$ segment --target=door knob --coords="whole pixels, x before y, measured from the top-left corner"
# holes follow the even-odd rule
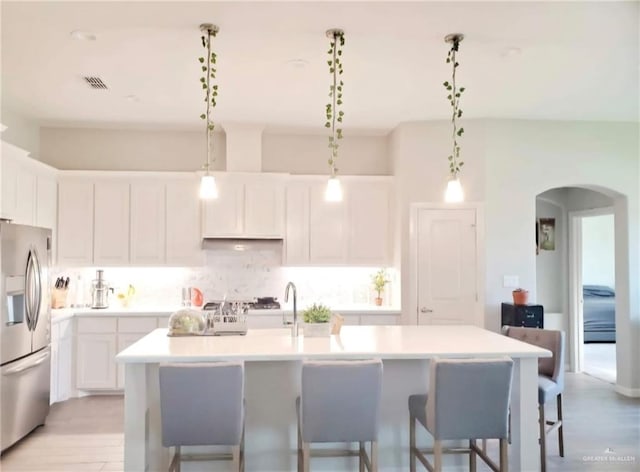
[[[431,309],[429,309],[425,307],[422,307],[420,311],[422,312],[420,313],[431,313],[434,311]]]

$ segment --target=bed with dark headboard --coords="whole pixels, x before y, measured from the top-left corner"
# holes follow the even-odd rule
[[[583,285],[583,298],[584,342],[615,342],[616,338],[615,333],[615,291],[611,288],[606,286],[592,285]]]

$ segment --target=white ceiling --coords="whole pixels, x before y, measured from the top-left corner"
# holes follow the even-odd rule
[[[322,129],[330,79],[326,63],[327,39],[324,34],[329,27],[341,27],[346,31],[345,59],[345,128],[388,129],[403,121],[447,118],[449,111],[442,82],[449,77],[444,36],[449,32],[463,32],[466,36],[459,54],[458,82],[467,88],[462,101],[465,117],[578,120],[638,121],[639,2],[466,2],[279,2],[2,2],[2,104],[44,124],[68,126],[162,126],[198,128],[204,104],[199,82],[200,22],[214,22],[222,28],[214,46],[219,58],[220,98],[214,115],[219,122],[237,121],[263,123],[273,126],[298,126]],[[81,79],[82,75],[98,75],[109,85],[109,91],[91,90]],[[95,42],[71,40],[69,33],[77,29],[89,31],[98,36]],[[299,70],[286,63],[293,59],[304,59],[309,65]],[[504,55],[507,48],[521,48],[519,55]],[[135,95],[140,101],[127,101],[127,95]]]

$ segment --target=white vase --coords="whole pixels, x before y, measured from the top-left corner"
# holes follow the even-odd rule
[[[305,337],[326,337],[330,336],[331,332],[331,323],[327,322],[328,323],[304,323],[303,328],[303,333]]]

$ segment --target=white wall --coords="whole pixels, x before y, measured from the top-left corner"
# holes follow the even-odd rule
[[[129,170],[152,171],[191,171],[200,169],[206,158],[205,132],[168,130],[65,128],[44,127],[41,131],[41,148],[42,160],[57,168],[67,170]],[[262,134],[262,171],[298,174],[325,174],[329,173],[327,139],[326,135],[268,133]],[[373,175],[390,175],[390,169],[386,136],[382,135],[345,135],[341,143],[339,166],[340,174]],[[216,133],[214,139],[215,170],[225,170],[227,153],[225,133]]]
[[[615,252],[614,215],[606,215],[586,217],[582,218],[582,280],[584,285],[602,285],[615,288]]]
[[[2,134],[2,140],[12,144],[30,152],[31,157],[38,159],[40,155],[40,127],[38,123],[12,111],[6,107],[2,107],[0,114],[0,123],[8,127]]]
[[[563,313],[566,317],[568,314],[565,308],[566,293],[568,289],[567,282],[568,274],[566,264],[567,234],[566,213],[563,207],[541,198],[536,198],[536,218],[555,218],[555,250],[540,250],[536,258],[536,302],[544,306],[545,313]]]
[[[262,145],[263,158],[262,169],[266,172],[282,172],[296,174],[329,174],[328,162],[329,152],[327,136],[323,135],[299,134],[280,134],[264,133]],[[345,138],[341,140],[337,165],[340,174],[347,175],[387,175],[391,173],[387,142],[387,136],[381,135],[350,135],[345,131]]]
[[[502,287],[503,275],[518,275],[522,286],[531,287],[532,299],[536,299],[536,262],[534,229],[536,196],[549,189],[570,186],[606,189],[615,199],[616,228],[616,260],[617,322],[620,334],[618,345],[618,384],[623,390],[636,389],[640,392],[640,346],[640,214],[638,140],[638,123],[528,121],[524,120],[466,120],[464,124],[466,132],[462,143],[462,156],[467,163],[462,175],[468,201],[479,200],[485,202],[486,254],[485,326],[496,331],[499,327],[500,302],[511,299],[510,289]],[[446,162],[450,136],[446,123],[439,122],[403,123],[391,134],[391,152],[398,190],[397,207],[399,218],[399,250],[402,263],[402,305],[408,307],[408,252],[408,207],[411,201],[441,202],[447,171]]]

